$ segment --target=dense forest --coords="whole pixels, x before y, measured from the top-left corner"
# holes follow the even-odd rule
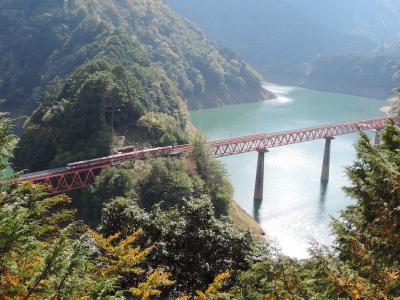
[[[302,86],[315,89],[382,98],[390,96],[392,89],[399,85],[399,79],[396,73],[395,66],[400,63],[398,30],[399,26],[400,6],[398,1],[392,0],[329,0],[317,2],[312,0],[290,0],[276,1],[270,0],[249,2],[244,0],[223,0],[219,1],[205,0],[166,0],[171,7],[196,24],[212,39],[228,46],[256,67],[268,81],[281,84]]]
[[[154,145],[173,145],[179,143],[187,142],[188,136],[186,132],[188,120],[186,108],[173,85],[154,76],[151,81],[154,91],[149,95],[139,78],[146,78],[146,70],[137,66],[137,76],[133,76],[127,69],[118,65],[112,65],[103,60],[98,59],[89,62],[76,69],[71,75],[64,79],[56,78],[46,87],[40,99],[39,107],[26,122],[21,140],[16,151],[15,166],[22,169],[37,170],[53,167],[59,167],[69,162],[108,155],[114,147],[126,144],[131,145],[140,144],[149,146],[151,141]]]
[[[2,0],[0,4],[0,83],[0,98],[7,98],[3,107],[17,115],[30,112],[19,137],[15,136],[16,120],[5,113],[0,113],[0,299],[175,299],[179,300],[252,299],[398,299],[400,295],[400,128],[390,121],[381,134],[382,143],[373,148],[367,135],[360,133],[356,147],[357,155],[353,164],[345,168],[350,184],[343,189],[355,202],[332,221],[333,246],[329,248],[315,243],[309,248],[310,258],[301,260],[286,257],[248,224],[240,224],[233,196],[233,187],[223,165],[214,158],[204,136],[193,128],[188,117],[188,106],[195,108],[258,100],[272,96],[262,88],[261,77],[231,51],[209,42],[198,29],[173,12],[160,0],[64,0]],[[192,150],[181,156],[132,161],[104,168],[89,188],[60,195],[49,195],[47,186],[16,182],[20,172],[60,167],[69,162],[107,155],[120,146],[132,145],[136,148],[178,144],[191,142]]]
[[[147,92],[156,97],[164,93],[163,87],[156,86],[156,82],[161,81],[174,87],[176,93],[171,95],[167,92],[161,96],[187,99],[191,108],[214,106],[239,102],[258,101],[273,96],[262,88],[260,76],[230,50],[218,47],[206,39],[198,29],[173,12],[161,0],[143,1],[105,1],[97,0],[83,1],[43,0],[37,1],[5,0],[0,2],[0,97],[7,100],[4,109],[20,114],[32,111],[36,106],[36,101],[45,86],[56,76],[64,77],[83,64],[92,59],[104,58],[110,63],[124,66],[141,82]]]
[[[25,123],[22,138],[16,150],[15,167],[32,171],[61,166],[67,162],[81,160],[109,154],[111,149],[127,145],[142,147],[187,143],[191,127],[188,117],[187,106],[195,108],[266,99],[273,95],[263,89],[260,76],[228,49],[220,49],[206,39],[200,31],[174,13],[161,1],[135,1],[134,5],[129,1],[94,1],[40,1],[36,2],[14,1],[4,1],[0,3],[1,19],[4,25],[1,38],[5,41],[0,49],[4,53],[0,65],[3,74],[1,96],[6,98],[5,109],[14,111],[36,109]]]
[[[400,217],[399,212],[400,128],[390,123],[382,133],[383,144],[374,148],[365,134],[361,134],[356,146],[357,160],[346,170],[351,184],[345,188],[348,195],[355,199],[355,204],[344,210],[339,218],[333,220],[332,225],[335,240],[332,250],[316,244],[311,247],[309,259],[298,260],[281,255],[278,250],[266,245],[249,231],[237,230],[229,216],[232,203],[232,189],[221,165],[212,157],[202,137],[193,139],[193,151],[183,158],[166,158],[129,164],[105,169],[90,189],[82,192],[78,204],[65,195],[48,197],[46,187],[29,184],[13,184],[4,172],[17,140],[11,133],[11,121],[1,114],[0,119],[1,188],[0,211],[0,297],[6,299],[210,299],[395,299],[400,296]]]

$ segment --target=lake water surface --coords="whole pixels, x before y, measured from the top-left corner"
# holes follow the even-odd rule
[[[330,181],[326,187],[320,185],[320,177],[324,146],[323,140],[309,142],[271,149],[265,156],[264,200],[259,209],[255,208],[253,197],[257,157],[257,152],[221,158],[235,187],[235,200],[252,216],[258,214],[260,223],[269,240],[274,240],[286,255],[303,258],[308,256],[307,249],[312,240],[328,245],[332,242],[329,226],[331,217],[336,215],[353,201],[345,196],[341,188],[348,183],[344,173],[344,167],[352,163],[356,154],[353,148],[357,135],[338,136],[332,143]],[[194,124],[206,134],[210,140],[263,132],[271,132],[301,128],[324,124],[375,117],[382,115],[379,110],[385,103],[379,100],[340,94],[321,92],[300,88],[276,86],[267,87],[279,97],[274,100],[191,112],[191,118]]]

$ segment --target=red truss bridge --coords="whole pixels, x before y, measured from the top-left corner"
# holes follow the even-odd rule
[[[215,157],[221,157],[240,154],[255,151],[259,151],[259,158],[257,170],[256,189],[257,195],[257,180],[261,195],[257,196],[262,200],[262,186],[264,167],[264,154],[267,149],[292,144],[321,139],[326,139],[324,162],[325,170],[328,166],[328,176],[322,176],[321,180],[328,180],[329,174],[329,160],[331,139],[336,136],[344,135],[367,130],[377,130],[377,141],[379,132],[390,120],[399,123],[400,117],[380,117],[377,118],[333,124],[301,129],[271,133],[250,135],[218,140],[209,142],[211,150]],[[110,156],[67,164],[65,167],[26,174],[17,179],[16,182],[31,182],[35,184],[45,184],[51,187],[49,193],[56,194],[83,188],[88,186],[94,182],[95,178],[105,166],[117,165],[130,160],[141,160],[158,157],[178,155],[190,151],[191,145],[187,144],[174,147],[171,146],[116,154]]]

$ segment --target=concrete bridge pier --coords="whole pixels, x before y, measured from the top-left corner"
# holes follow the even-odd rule
[[[331,141],[335,138],[331,137],[327,137],[326,139],[325,137],[325,145],[323,163],[322,167],[321,180],[323,182],[327,182],[329,181],[330,163],[330,157],[331,145]]]
[[[255,184],[254,197],[255,202],[259,202],[263,200],[263,193],[264,173],[264,161],[265,153],[268,151],[265,149],[261,149],[263,150],[258,150],[258,157],[257,168]]]
[[[375,136],[373,144],[374,147],[380,145],[381,141],[381,133],[382,129],[378,129],[374,130],[375,132]]]

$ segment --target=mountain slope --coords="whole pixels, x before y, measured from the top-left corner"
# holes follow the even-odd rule
[[[339,55],[322,55],[318,57],[309,64],[305,78],[305,80],[301,85],[314,89],[329,91],[335,91],[341,93],[347,93],[375,98],[387,98],[392,94],[392,90],[399,86],[399,78],[396,67],[400,62],[400,56],[380,55]]]
[[[257,73],[230,50],[218,47],[206,39],[204,35],[194,26],[176,14],[162,1],[155,0],[149,1],[118,1],[93,0],[95,5],[93,9],[102,20],[109,19],[116,26],[121,26],[136,37],[144,46],[152,61],[162,67],[188,100],[190,107],[212,106],[244,102],[253,102],[271,96],[264,92],[260,87],[261,78]],[[116,12],[110,15],[110,11]]]
[[[203,36],[200,31],[171,11],[161,0],[117,1],[93,0],[83,1],[41,0],[28,2],[21,0],[5,0],[0,3],[0,90],[0,98],[7,98],[6,109],[16,112],[32,110],[41,88],[55,76],[65,76],[81,64],[100,55],[104,56],[105,46],[113,46],[109,43],[120,43],[118,53],[113,59],[130,69],[139,62],[130,60],[126,48],[133,52],[142,52],[146,54],[145,60],[140,62],[159,69],[175,86],[181,96],[187,99],[191,107],[203,107],[250,101],[259,101],[268,96],[261,87],[261,77],[230,51],[220,50]],[[120,41],[114,37],[119,34],[125,35],[127,39]]]
[[[206,0],[195,0],[191,1],[179,0],[167,0],[171,7],[200,26],[210,38],[218,41],[233,49],[259,69],[269,80],[273,80],[281,74],[286,74],[285,68],[292,68],[301,63],[311,60],[317,55],[323,53],[347,52],[367,53],[375,47],[375,43],[366,37],[352,35],[348,32],[343,32],[321,26],[319,20],[312,16],[315,12],[310,10],[312,5],[304,5],[304,1],[291,1],[255,0],[250,2],[243,0],[222,0],[218,1]],[[283,66],[283,71],[278,69]]]
[[[1,22],[9,28],[0,32],[6,43],[2,44],[1,50],[4,55],[0,61],[3,85],[1,96],[8,99],[7,108],[26,112],[34,107],[37,99],[39,105],[25,124],[21,140],[16,150],[14,163],[17,168],[33,171],[61,166],[68,162],[82,160],[109,154],[113,148],[130,145],[141,147],[187,143],[190,126],[185,98],[192,108],[212,106],[265,99],[269,95],[262,87],[261,77],[229,50],[220,50],[203,36],[200,31],[171,11],[161,0],[117,1],[94,0],[80,1],[65,1],[42,0],[35,3],[18,0],[1,2],[0,7],[2,13]],[[9,32],[14,32],[13,39]]]
[[[357,68],[358,60],[351,60],[354,55],[363,56],[363,61],[367,60],[377,48],[382,56],[390,50],[399,38],[398,28],[400,28],[400,2],[393,0],[356,0],[352,1],[338,0],[315,1],[311,0],[284,0],[280,1],[266,0],[247,1],[243,0],[222,0],[218,1],[206,0],[167,0],[173,9],[197,24],[209,37],[226,45],[236,51],[259,70],[267,80],[277,83],[299,85],[316,88],[320,87],[316,82],[321,82],[321,89],[331,86],[331,91],[336,91],[333,84],[324,80],[324,76],[318,81],[308,77],[310,68],[322,56],[332,55],[337,57],[347,55],[346,63],[354,63],[353,68]],[[341,89],[337,90],[369,96],[370,81],[359,81],[355,89]],[[336,72],[336,76],[325,80],[347,78],[347,68],[342,73]],[[383,91],[388,86],[378,85],[379,77],[372,89]],[[370,68],[369,72],[381,73],[380,68],[387,68],[383,65],[376,68]],[[391,90],[385,92],[371,95],[382,97],[389,95]],[[388,57],[380,61],[390,62],[394,57]],[[385,78],[390,78],[393,74],[385,74]],[[400,56],[398,51],[390,56]],[[320,68],[323,64],[319,64],[316,68]],[[324,71],[330,73],[330,69]]]

